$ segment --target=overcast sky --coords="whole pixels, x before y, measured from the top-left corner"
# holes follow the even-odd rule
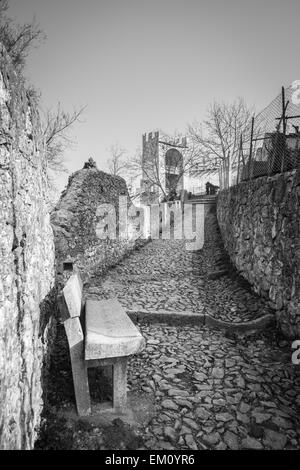
[[[55,0],[10,0],[10,14],[20,23],[31,20],[34,15],[47,36],[47,40],[30,54],[25,71],[28,78],[41,92],[44,106],[53,109],[60,100],[65,109],[72,111],[74,107],[87,106],[84,116],[84,122],[74,127],[73,134],[77,142],[76,148],[66,154],[69,173],[79,169],[91,155],[96,161],[99,169],[107,170],[108,147],[116,141],[133,153],[142,141],[142,134],[159,128],[170,134],[176,130],[184,132],[187,122],[204,119],[207,106],[214,100],[232,101],[242,95],[249,105],[255,105],[258,112],[280,92],[280,87],[300,78],[299,62],[300,34],[300,0],[294,0]],[[60,188],[66,182],[67,175],[58,180]]]

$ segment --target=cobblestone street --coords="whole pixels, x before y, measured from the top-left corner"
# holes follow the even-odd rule
[[[235,273],[226,273],[230,267],[223,249],[221,238],[214,213],[207,213],[205,225],[205,242],[204,249],[194,252],[186,250],[184,241],[174,240],[155,240],[131,254],[104,276],[96,272],[87,291],[89,297],[102,298],[116,297],[128,312],[154,313],[161,312],[184,313],[192,312],[196,314],[206,313],[226,321],[235,322],[252,320],[272,312],[268,304],[262,299],[251,291],[246,281]]]
[[[291,362],[291,351],[289,346],[279,348],[271,338],[271,333],[233,339],[226,338],[221,332],[211,331],[204,327],[175,327],[163,325],[140,325],[143,334],[147,339],[147,349],[130,361],[129,385],[132,390],[139,390],[155,396],[157,414],[148,427],[144,436],[146,449],[297,449],[300,444],[300,424],[299,419],[300,397],[300,371]]]
[[[207,326],[171,324],[153,322],[146,314],[138,325],[146,340],[146,348],[139,354],[129,359],[128,392],[136,396],[144,397],[154,403],[154,415],[148,424],[136,431],[124,431],[123,436],[111,441],[111,433],[94,424],[70,430],[70,441],[65,445],[77,449],[184,449],[297,449],[300,445],[300,369],[291,362],[291,343],[285,340],[271,327],[262,332],[249,333],[243,336],[211,329]],[[102,298],[117,297],[127,311],[162,312],[192,312],[196,314],[206,312],[230,322],[249,321],[271,311],[269,305],[250,290],[247,284],[238,276],[231,272],[224,253],[214,214],[209,214],[206,220],[206,242],[202,252],[187,252],[182,241],[153,241],[133,253],[104,276],[96,272],[90,285],[86,286],[86,295],[90,298]],[[73,386],[64,331],[60,328],[52,372],[55,379],[49,393],[54,411],[74,407]],[[105,398],[100,390],[101,376],[91,388],[92,397],[97,401]],[[229,271],[221,276],[210,275],[218,270]]]

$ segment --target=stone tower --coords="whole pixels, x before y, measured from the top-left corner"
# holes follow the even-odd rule
[[[184,182],[183,167],[187,146],[187,142],[185,137],[178,141],[172,142],[157,131],[143,135],[142,171],[142,179],[141,183],[142,197],[142,202],[147,203],[159,202],[165,195],[174,190],[178,193],[184,188]]]

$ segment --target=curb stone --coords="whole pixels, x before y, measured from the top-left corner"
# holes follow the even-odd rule
[[[240,333],[264,329],[264,328],[275,325],[276,321],[276,317],[272,314],[268,314],[250,321],[232,323],[215,318],[208,314],[187,312],[170,312],[166,311],[152,312],[147,312],[144,310],[139,311],[131,310],[127,310],[127,313],[132,320],[137,323],[140,322],[163,323],[170,325],[181,325],[185,324],[198,325],[204,325],[214,329],[219,329],[232,332]]]

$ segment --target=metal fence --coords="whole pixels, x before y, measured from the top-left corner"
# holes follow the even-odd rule
[[[300,167],[300,105],[295,103],[293,96],[295,92],[292,85],[286,88],[282,87],[281,93],[261,112],[252,119],[251,126],[243,132],[240,138],[240,147],[233,169],[232,185],[259,177],[265,175],[269,176],[291,170]]]

